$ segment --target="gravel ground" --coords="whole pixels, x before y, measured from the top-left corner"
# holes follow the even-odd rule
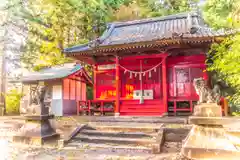
[[[11,143],[6,137],[13,135],[18,130],[21,125],[16,125],[16,122],[10,121],[7,123],[0,122],[0,137],[3,137],[0,140],[0,160],[85,160],[83,159],[90,160],[181,160],[177,152],[172,151],[170,152],[167,151],[164,153],[156,155],[142,152],[136,152],[120,151],[105,149],[93,149],[89,148],[69,149],[64,149],[60,150],[52,146],[42,148],[34,146],[31,146],[20,144]],[[74,126],[79,123],[71,119],[69,120],[61,120],[55,120],[55,127],[60,129],[63,125],[67,125]],[[171,147],[171,144],[169,144],[165,147]],[[63,121],[67,121],[64,124]],[[62,130],[64,136],[64,130]],[[69,131],[69,127],[67,130]]]
[[[52,147],[46,147],[42,148],[34,146],[30,146],[21,144],[14,144],[4,139],[0,139],[0,148],[1,152],[0,156],[0,160],[56,160],[85,160],[83,159],[90,160],[185,160],[180,158],[178,153],[174,152],[165,153],[159,154],[155,154],[157,155],[151,154],[138,152],[134,152],[124,151],[125,150],[118,151],[106,149],[93,149],[89,148],[85,149],[81,148],[82,149],[60,149],[62,150]]]

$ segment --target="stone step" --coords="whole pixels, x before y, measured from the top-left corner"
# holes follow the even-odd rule
[[[90,124],[89,122],[89,126],[96,129],[97,130],[104,130],[111,131],[109,130],[118,131],[123,131],[134,132],[138,131],[145,132],[156,132],[160,129],[163,124],[158,124],[140,123],[130,123],[114,122],[110,122],[106,123],[94,122],[96,123],[91,122]]]
[[[82,149],[86,149],[93,150],[98,149],[96,150],[103,149],[106,153],[106,151],[115,152],[122,152],[127,154],[128,152],[132,153],[132,152],[136,153],[140,154],[139,153],[143,154],[144,153],[152,153],[152,151],[151,147],[140,146],[132,144],[117,144],[104,143],[106,144],[98,143],[90,143],[75,141],[68,143],[65,149],[78,149],[76,150]]]
[[[109,143],[118,145],[119,144],[134,144],[144,146],[150,146],[156,142],[157,141],[153,138],[138,138],[116,137],[110,137],[94,136],[90,136],[82,134],[78,134],[77,136],[73,138],[73,140],[81,142],[96,143]]]
[[[183,124],[187,123],[187,117],[163,117],[159,116],[141,117],[127,116],[115,117],[111,116],[108,116],[104,117],[95,117],[91,119],[91,122],[120,122],[143,123],[170,123]]]
[[[176,153],[180,152],[180,151],[182,147],[182,143],[180,142],[165,142],[162,147],[161,151],[163,152],[161,153]]]
[[[93,130],[92,130],[85,129],[80,132],[80,133],[85,135],[94,136],[111,137],[120,137],[137,138],[151,138],[156,136],[157,134],[155,133],[151,133],[147,134],[143,132],[125,132],[109,131]]]
[[[164,128],[164,141],[167,142],[182,142],[187,136],[190,131],[190,129],[184,128]]]

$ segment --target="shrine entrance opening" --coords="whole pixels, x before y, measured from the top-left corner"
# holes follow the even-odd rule
[[[148,57],[140,56],[133,58],[129,57],[121,59],[119,64],[120,68],[121,86],[120,84],[121,95],[120,114],[123,115],[161,115],[164,111],[163,85],[162,63],[166,59],[162,57]]]

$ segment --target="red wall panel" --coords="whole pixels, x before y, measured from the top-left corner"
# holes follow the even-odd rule
[[[168,94],[170,98],[180,98],[184,97],[188,98],[186,100],[196,99],[197,95],[193,85],[193,79],[195,78],[204,77],[204,71],[206,68],[205,61],[206,57],[203,55],[195,55],[193,56],[187,56],[175,57],[169,58],[167,62],[168,68],[167,73],[168,71]]]
[[[86,101],[86,84],[85,83],[81,83],[81,87],[82,95],[81,96],[83,101]]]
[[[74,80],[70,80],[70,100],[76,100],[76,84],[75,86],[76,81]]]
[[[82,96],[81,91],[81,83],[82,82],[78,81],[76,83],[76,99],[80,101],[81,100],[82,100],[81,94]]]
[[[69,79],[64,79],[63,82],[63,99],[68,100],[69,100],[70,96],[70,83]]]

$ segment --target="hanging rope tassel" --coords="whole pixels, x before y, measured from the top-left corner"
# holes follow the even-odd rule
[[[151,71],[149,71],[149,78],[153,77],[152,76]]]
[[[143,92],[143,87],[142,74],[141,75],[142,71],[142,61],[140,61],[140,75],[139,73],[140,78],[141,92],[140,99],[139,103],[142,104],[144,103]]]

